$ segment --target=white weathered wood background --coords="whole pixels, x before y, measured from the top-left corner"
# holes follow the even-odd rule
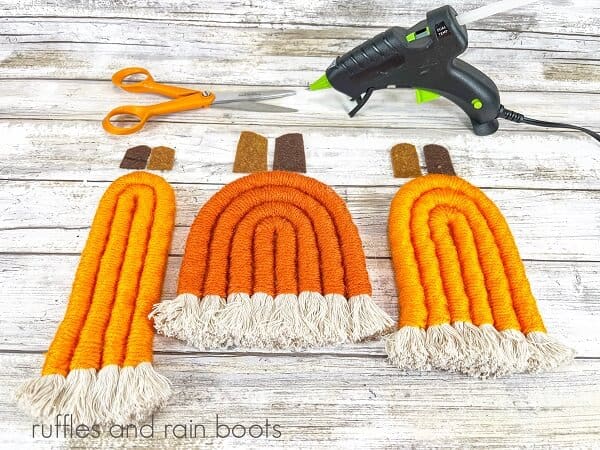
[[[497,135],[483,138],[472,136],[462,112],[445,100],[417,106],[408,91],[378,93],[353,121],[344,114],[350,105],[333,92],[308,93],[303,87],[319,76],[334,56],[393,24],[409,26],[422,19],[426,11],[442,4],[432,0],[265,0],[261,1],[99,0],[56,1],[0,0],[0,441],[5,448],[88,446],[308,448],[489,447],[599,447],[600,437],[600,145],[581,134],[543,130],[503,122]],[[140,144],[173,146],[177,151],[175,170],[164,174],[177,191],[177,227],[163,297],[172,298],[187,230],[200,206],[222,185],[234,179],[231,168],[239,132],[247,128],[273,138],[288,131],[304,133],[309,174],[332,185],[346,199],[363,238],[378,304],[397,315],[395,291],[385,236],[389,201],[403,180],[393,179],[388,149],[397,142],[438,143],[449,147],[458,173],[480,187],[501,207],[512,227],[549,331],[577,349],[577,362],[553,373],[482,381],[445,373],[400,373],[386,363],[380,342],[300,353],[250,354],[235,352],[202,353],[167,338],[156,338],[156,366],[174,382],[174,398],[155,418],[156,424],[203,423],[211,436],[215,413],[228,424],[278,423],[282,438],[177,439],[91,440],[31,439],[32,421],[13,407],[12,394],[20,381],[37,373],[45,351],[62,317],[76,265],[99,199],[108,184],[124,172],[117,167],[125,149]],[[504,105],[538,118],[580,123],[600,130],[600,3],[596,0],[549,0],[485,20],[470,27],[471,46],[464,58],[492,77],[501,89]],[[278,103],[299,108],[298,114],[272,115],[208,109],[159,118],[135,136],[109,137],[99,125],[104,114],[117,104],[155,100],[121,92],[109,83],[112,72],[130,65],[145,66],[161,81],[226,89],[242,86],[298,87],[298,96]],[[455,1],[458,11],[482,5],[484,0]]]

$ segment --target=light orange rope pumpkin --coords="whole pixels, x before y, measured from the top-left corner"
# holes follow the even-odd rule
[[[363,339],[380,334],[389,328],[392,320],[371,300],[371,288],[360,237],[344,202],[330,187],[296,172],[258,172],[242,178],[224,187],[203,206],[191,228],[180,272],[177,299],[156,305],[153,314],[156,329],[161,333],[183,339],[200,348],[218,348],[233,346],[278,348],[285,347],[305,347]]]
[[[160,297],[174,223],[175,207],[174,194],[169,184],[161,177],[143,172],[136,172],[124,176],[113,182],[102,197],[80,260],[66,312],[47,353],[41,376],[28,381],[22,386],[17,395],[20,405],[37,417],[47,418],[59,413],[72,415],[77,423],[102,423],[142,419],[167,400],[169,393],[169,382],[152,369],[152,353],[153,330],[151,321],[147,317],[153,305]]]
[[[455,176],[431,174],[414,180],[401,187],[392,202],[389,219],[389,239],[398,290],[400,315],[397,332],[388,339],[388,353],[392,362],[403,368],[435,368],[458,371],[484,377],[529,370],[538,370],[554,367],[572,356],[572,351],[552,340],[547,334],[510,229],[498,208],[477,188]]]

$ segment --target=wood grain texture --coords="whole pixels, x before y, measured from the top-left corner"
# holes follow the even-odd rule
[[[155,117],[153,121],[174,123],[255,124],[283,126],[303,126],[333,128],[369,128],[424,129],[435,123],[436,128],[465,130],[467,118],[454,104],[445,99],[419,105],[415,104],[415,94],[413,90],[403,89],[380,91],[374,95],[363,112],[351,119],[346,115],[353,105],[343,95],[331,90],[313,92],[296,87],[296,95],[268,102],[274,104],[299,109],[295,114],[274,114],[213,108]],[[6,92],[0,98],[0,118],[72,121],[83,120],[93,121],[95,125],[116,105],[134,103],[147,104],[157,101],[155,96],[129,94],[119,89],[107,81],[48,80],[43,82],[44,88],[36,97],[35,103],[30,101],[31,80],[8,80],[2,82]],[[572,101],[572,93],[560,92],[543,93],[502,91],[502,100],[506,106],[529,115],[555,121],[570,121],[576,116],[578,122],[593,128],[600,128],[600,117],[595,109],[582,109],[579,104]],[[224,93],[236,90],[251,88],[237,85],[204,85],[199,82],[186,85],[192,88],[204,88]],[[502,120],[501,129],[522,132],[536,131],[540,129]],[[586,102],[600,102],[600,92],[586,93]],[[548,112],[548,103],[552,103],[555,107]],[[561,135],[560,131],[554,131],[550,134]],[[161,127],[161,124],[150,124],[154,127]]]
[[[108,80],[113,72],[123,67],[140,66],[150,68],[158,80],[200,82],[212,84],[283,85],[305,86],[322,74],[333,58],[383,30],[377,27],[346,27],[341,35],[338,27],[323,25],[307,26],[302,24],[274,25],[221,24],[163,20],[155,21],[113,18],[96,19],[55,17],[46,19],[9,18],[3,20],[4,44],[0,61],[0,76],[12,78],[66,78],[92,80]],[[555,35],[473,30],[470,38],[473,43],[463,57],[492,78],[502,90],[534,91],[575,89],[579,92],[597,92],[600,74],[596,65],[589,63],[599,56],[600,36]],[[86,58],[85,54],[95,54],[95,59]]]
[[[1,0],[0,5],[1,15],[9,17],[78,17],[91,18],[114,17],[118,18],[169,19],[184,21],[205,21],[218,25],[227,23],[256,24],[297,24],[312,25],[329,24],[347,27],[360,26],[376,26],[385,27],[391,24],[405,25],[416,23],[423,18],[424,12],[439,7],[440,2],[433,0],[413,0],[394,4],[387,2],[375,2],[368,0],[354,0],[350,2],[323,1],[315,2],[299,2],[292,0],[264,0],[260,2],[248,2],[232,3],[225,0],[212,0],[210,8],[204,8],[193,0],[162,0],[158,2],[149,2],[145,0],[79,0],[65,4],[40,0]],[[589,0],[544,0],[543,9],[539,4],[508,11],[472,25],[470,29],[482,30],[533,31],[539,32],[590,35],[600,35],[600,5]],[[462,0],[453,3],[457,11],[467,11],[486,4],[487,0]]]
[[[7,120],[0,122],[0,135],[5,136],[0,167],[0,179],[43,180],[111,181],[124,173],[118,166],[125,149],[142,143],[150,146],[167,145],[176,150],[175,169],[166,175],[168,181],[174,183],[227,183],[239,177],[231,171],[237,142],[241,131],[249,129],[271,139],[285,132],[302,132],[304,139],[308,174],[328,184],[342,186],[398,186],[399,180],[393,177],[389,151],[397,142],[410,142],[418,147],[423,166],[422,149],[425,144],[439,144],[449,148],[457,174],[480,187],[514,187],[552,189],[600,189],[600,154],[597,143],[581,133],[550,133],[539,130],[518,132],[502,131],[485,138],[474,136],[470,130],[416,129],[358,128],[287,126],[223,124],[148,124],[141,134],[126,136],[108,136],[97,122],[81,121]]]
[[[79,255],[0,255],[0,293],[0,310],[4,311],[3,333],[0,337],[0,349],[14,351],[45,351],[64,313],[73,278],[79,259]],[[600,342],[597,338],[597,325],[600,318],[600,305],[596,300],[600,295],[600,263],[526,261],[526,269],[543,318],[550,332],[576,349],[580,357],[600,357]],[[373,286],[373,299],[392,316],[397,318],[397,299],[390,259],[367,259],[367,266]],[[314,350],[319,353],[363,353],[383,355],[383,346],[381,342],[369,343]],[[174,299],[181,257],[170,257],[162,299]],[[155,348],[162,351],[194,352],[176,340],[158,338]],[[28,304],[27,308],[13,308],[13,304]]]
[[[268,358],[261,356],[237,356],[161,355],[156,358],[156,368],[174,382],[174,393],[169,403],[154,419],[156,433],[153,439],[112,440],[73,439],[67,444],[91,448],[112,445],[129,448],[269,448],[278,449],[351,448],[372,449],[413,447],[417,441],[420,447],[464,448],[467,441],[470,447],[497,448],[570,446],[575,442],[579,448],[596,448],[600,443],[596,434],[600,413],[600,397],[596,388],[600,380],[600,360],[581,361],[552,373],[537,376],[519,375],[505,379],[483,381],[434,373],[401,373],[382,358],[307,356]],[[12,449],[35,444],[35,448],[57,448],[58,439],[31,439],[32,421],[16,410],[9,398],[23,375],[33,375],[41,361],[41,356],[0,355],[0,364],[7,368],[0,373],[0,421],[13,431],[3,442]],[[281,438],[215,439],[215,417],[218,413],[221,421],[231,424],[265,424],[265,420],[280,425]],[[206,425],[206,438],[188,439],[164,438],[164,425],[189,422]]]
[[[26,181],[0,181],[0,208],[4,211],[0,218],[0,253],[79,253],[82,249],[99,201],[109,182],[87,182],[44,181],[33,183]],[[529,260],[588,261],[600,262],[600,242],[597,238],[600,233],[600,192],[572,190],[486,189],[484,191],[499,207],[508,221],[515,237],[522,257]],[[387,239],[387,222],[390,202],[399,188],[380,186],[369,187],[333,186],[347,204],[360,233],[367,256],[377,258],[388,258],[389,254]],[[202,205],[223,186],[207,184],[198,185],[174,184],[177,202],[176,231],[170,254],[179,256],[183,254],[189,227]],[[400,185],[407,180],[395,180]]]

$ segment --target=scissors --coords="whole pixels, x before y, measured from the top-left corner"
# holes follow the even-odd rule
[[[122,69],[115,73],[112,78],[113,84],[128,92],[137,93],[147,93],[161,95],[173,99],[168,101],[149,106],[129,105],[119,106],[108,113],[102,123],[104,129],[110,133],[120,135],[132,134],[142,129],[147,121],[154,116],[207,107],[235,109],[262,112],[296,112],[297,110],[280,106],[256,103],[260,101],[295,95],[296,91],[288,90],[245,91],[226,92],[221,94],[205,91],[199,91],[160,83],[156,82],[147,69],[136,67]],[[119,116],[130,116],[129,126],[116,126],[112,121]],[[127,78],[135,76],[143,75],[144,79],[127,81]],[[131,117],[137,119],[132,122]]]

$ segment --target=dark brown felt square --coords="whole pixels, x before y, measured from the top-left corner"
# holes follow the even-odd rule
[[[126,152],[122,161],[121,160],[120,168],[127,169],[135,169],[137,170],[145,168],[151,151],[150,147],[144,145],[140,145],[135,147],[129,148]]]
[[[392,147],[391,154],[394,177],[399,178],[410,178],[417,177],[422,175],[421,169],[419,164],[419,160],[416,147],[414,145],[406,143],[401,143]]]
[[[281,170],[306,173],[306,163],[303,139],[302,133],[288,133],[280,136],[276,139],[273,166],[273,170]]]
[[[163,146],[159,146],[152,149],[148,163],[147,169],[152,170],[172,170],[173,166],[174,166],[175,150],[171,148]]]
[[[427,170],[429,174],[437,174],[456,175],[448,150],[444,147],[432,144],[424,146],[424,153]]]
[[[237,147],[233,169],[233,173],[250,173],[263,171],[267,171],[267,147],[268,141],[264,136],[248,131],[243,131],[240,135]]]

